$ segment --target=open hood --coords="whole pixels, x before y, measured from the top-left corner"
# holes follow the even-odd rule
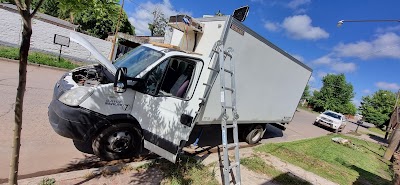
[[[87,49],[99,62],[99,63],[113,74],[115,75],[116,71],[116,67],[112,64],[112,62],[107,59],[89,42],[77,33],[73,32],[70,32],[70,37],[71,41],[73,41],[79,44]]]

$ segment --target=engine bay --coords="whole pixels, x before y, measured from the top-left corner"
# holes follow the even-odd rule
[[[75,69],[72,73],[72,77],[75,82],[80,86],[93,87],[102,84],[112,83],[111,77],[112,75],[100,65],[89,65],[91,66],[86,66],[79,68]]]

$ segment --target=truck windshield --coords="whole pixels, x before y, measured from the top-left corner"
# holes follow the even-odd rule
[[[122,67],[126,67],[127,69],[127,76],[131,77],[135,77],[141,72],[147,68],[147,67],[155,62],[163,56],[164,54],[160,52],[150,48],[143,46],[139,46],[133,50],[118,59],[113,65],[117,68]]]
[[[335,118],[340,120],[341,118],[341,116],[332,112],[324,112],[325,115]]]

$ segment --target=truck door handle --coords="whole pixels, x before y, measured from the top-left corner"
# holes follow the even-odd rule
[[[182,124],[190,127],[193,120],[193,117],[189,115],[185,114],[182,114],[180,118],[181,125]]]

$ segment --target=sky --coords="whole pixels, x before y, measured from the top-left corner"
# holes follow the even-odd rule
[[[338,20],[400,20],[399,10],[400,1],[396,0],[337,0],[333,1],[313,0],[249,0],[245,1],[223,0],[214,1],[210,0],[193,1],[165,0],[126,0],[124,8],[128,15],[130,21],[135,28],[137,35],[150,35],[147,24],[152,20],[152,11],[157,8],[167,16],[179,14],[186,14],[195,18],[214,14],[219,10],[224,14],[232,14],[234,9],[246,5],[250,7],[249,15],[243,23],[250,28],[307,65],[314,69],[309,84],[312,90],[319,90],[322,86],[321,79],[328,74],[337,74],[344,73],[347,81],[353,85],[355,94],[353,101],[358,107],[363,96],[370,95],[380,89],[389,90],[395,92],[400,88],[400,30],[400,22],[345,22],[341,27],[337,27]]]

